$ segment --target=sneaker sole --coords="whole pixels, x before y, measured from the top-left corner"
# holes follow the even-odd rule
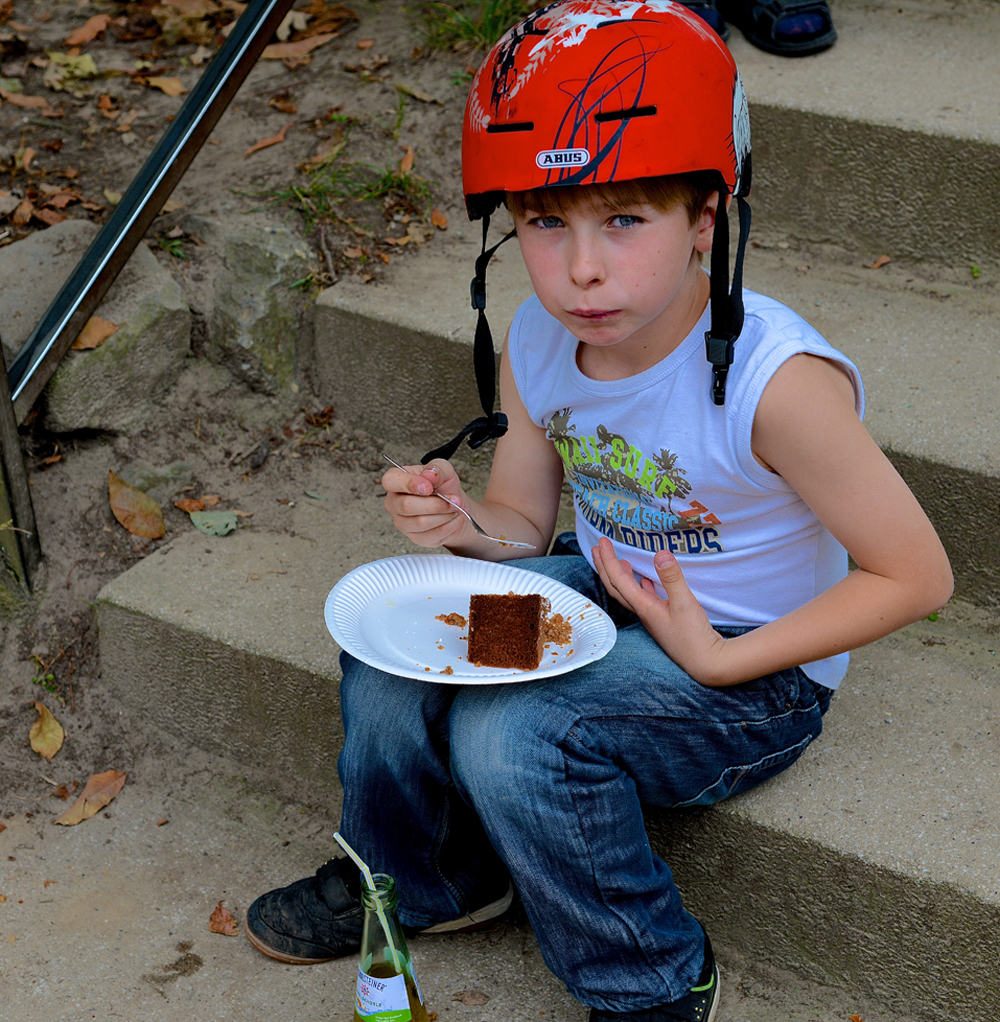
[[[454,919],[420,931],[421,934],[450,934],[471,932],[485,928],[509,909],[513,899],[513,889],[511,885],[503,897],[488,905],[465,916]],[[244,932],[252,946],[268,957],[284,964],[299,965],[320,964],[336,960],[344,955],[320,957],[302,957],[281,952],[269,946],[256,936],[244,920]]]
[[[510,885],[505,895],[499,899],[467,915],[421,930],[420,934],[438,935],[471,932],[485,928],[502,915],[510,908],[513,898],[513,889]]]
[[[711,1022],[715,1019],[721,997],[720,982],[720,971],[716,963],[714,971],[715,996],[707,1017],[703,1022]]]
[[[249,928],[244,920],[244,931],[249,942],[259,951],[270,958],[284,964],[301,965],[319,964],[332,961],[346,956],[341,955],[315,958],[308,958],[291,955],[280,952],[263,943]]]

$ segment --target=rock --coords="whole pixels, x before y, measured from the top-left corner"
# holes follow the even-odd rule
[[[23,240],[0,249],[0,332],[6,361],[8,365],[38,322],[97,232],[97,228],[88,221],[67,220],[46,230],[33,233]]]
[[[95,313],[121,327],[98,348],[88,351],[69,351],[51,378],[45,392],[45,427],[57,433],[84,429],[127,432],[140,428],[153,403],[159,402],[175,380],[190,350],[191,315],[181,289],[144,244],[139,245]],[[9,324],[3,339],[15,351],[24,342],[98,231],[90,222],[67,220],[0,251],[0,323]]]
[[[182,461],[176,461],[163,465],[153,465],[144,460],[139,459],[123,467],[118,474],[124,481],[148,494],[160,504],[167,504],[173,496],[178,486],[190,482],[196,469],[194,464]]]
[[[215,273],[211,312],[207,311],[207,336],[199,353],[228,368],[235,377],[266,393],[295,391],[298,368],[297,341],[305,297],[292,290],[292,285],[309,274],[307,243],[287,229],[248,223],[231,228],[217,221],[191,215],[182,221],[183,229],[201,239],[222,254],[222,264]]]

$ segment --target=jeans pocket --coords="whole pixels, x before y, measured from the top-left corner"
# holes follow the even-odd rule
[[[797,743],[787,748],[770,754],[750,764],[737,765],[726,768],[715,782],[702,790],[693,798],[676,804],[675,808],[712,804],[748,790],[779,773],[798,759],[813,739],[814,735],[808,735]]]

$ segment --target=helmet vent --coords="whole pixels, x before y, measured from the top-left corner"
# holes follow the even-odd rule
[[[654,116],[657,112],[657,106],[647,106],[645,107],[635,107],[619,111],[600,112],[595,115],[595,120],[599,123],[614,121],[621,121],[639,117]]]
[[[512,122],[508,123],[491,123],[486,126],[487,133],[504,133],[530,131],[534,130],[534,122]]]

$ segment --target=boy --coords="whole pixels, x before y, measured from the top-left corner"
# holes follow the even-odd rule
[[[516,884],[548,966],[599,1022],[709,1022],[718,1006],[718,973],[708,935],[682,905],[668,867],[648,846],[640,805],[705,805],[747,789],[789,766],[816,736],[850,651],[925,615],[948,600],[953,582],[944,550],[916,501],[861,425],[862,388],[855,367],[786,307],[740,288],[729,291],[725,204],[733,194],[741,206],[740,261],[748,227],[749,131],[741,82],[728,51],[698,19],[668,1],[571,0],[534,13],[493,48],[472,85],[463,140],[464,184],[471,216],[486,216],[506,200],[534,290],[509,329],[501,367],[501,409],[476,429],[500,434],[485,499],[471,501],[447,460],[385,473],[386,505],[398,528],[418,544],[485,559],[514,559],[524,552],[484,542],[435,492],[461,502],[490,533],[549,548],[564,477],[574,488],[578,539],[560,536],[552,555],[517,562],[579,590],[613,614],[620,632],[606,658],[550,680],[488,686],[444,686],[390,676],[344,655],[342,697],[346,742],[338,765],[345,792],[342,831],[362,856],[397,877],[403,923],[419,931],[456,932],[504,912]],[[248,937],[260,950],[286,962],[322,961],[356,950],[361,918],[355,869],[333,859],[311,877],[260,897],[247,914]],[[711,277],[699,264],[712,251]],[[845,547],[859,567],[849,575]]]

